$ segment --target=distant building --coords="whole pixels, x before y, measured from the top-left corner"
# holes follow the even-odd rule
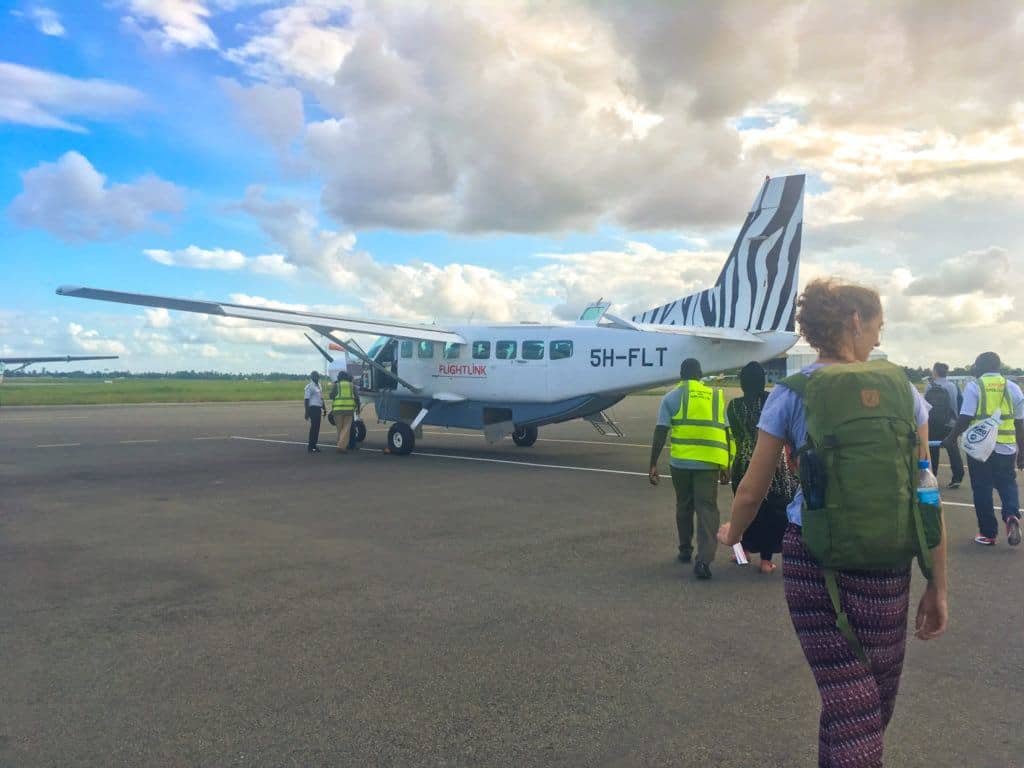
[[[814,363],[818,359],[818,354],[815,350],[805,343],[799,343],[790,349],[785,358],[785,364],[786,376],[791,375],[798,372],[805,367]],[[869,356],[869,360],[887,360],[889,356],[878,348],[874,348]]]

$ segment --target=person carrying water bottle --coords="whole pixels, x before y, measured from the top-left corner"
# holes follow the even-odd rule
[[[883,317],[877,291],[826,279],[810,282],[797,301],[799,331],[819,354],[817,362],[776,385],[762,408],[754,454],[734,497],[730,521],[721,527],[718,540],[729,547],[737,543],[758,512],[785,444],[798,453],[801,487],[787,510],[789,522],[782,544],[784,592],[794,628],[820,692],[819,768],[881,768],[884,732],[893,713],[905,653],[911,562],[915,556],[929,580],[916,612],[915,635],[923,641],[939,637],[947,627],[947,596],[944,529],[936,502],[928,461],[927,404],[899,368],[884,361],[866,361],[879,342]]]

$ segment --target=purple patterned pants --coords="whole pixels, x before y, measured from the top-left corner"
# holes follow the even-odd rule
[[[835,615],[820,567],[805,547],[799,527],[790,524],[783,539],[783,567],[785,595],[794,627],[817,684],[822,702],[819,735],[819,768],[881,768],[884,731],[893,713],[905,653],[910,576],[909,568],[885,571],[837,571],[842,605],[871,663],[870,668],[861,663],[835,626]]]

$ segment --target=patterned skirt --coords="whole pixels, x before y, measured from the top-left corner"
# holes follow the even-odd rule
[[[819,768],[881,768],[884,731],[893,713],[905,652],[909,600],[910,568],[881,571],[837,571],[842,605],[870,662],[870,668],[860,661],[835,626],[836,618],[820,567],[803,543],[800,526],[789,524],[783,539],[783,570],[785,595],[794,627],[817,684],[822,702],[819,733]]]

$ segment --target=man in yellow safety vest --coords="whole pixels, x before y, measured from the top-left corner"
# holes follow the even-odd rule
[[[727,400],[723,390],[703,384],[701,365],[696,359],[687,358],[680,367],[681,382],[666,394],[662,401],[652,443],[649,477],[651,483],[656,485],[658,481],[657,463],[666,439],[670,438],[670,470],[676,497],[676,519],[679,542],[678,559],[685,564],[691,562],[692,556],[695,512],[697,517],[697,557],[693,568],[698,579],[711,579],[710,564],[714,559],[717,546],[716,534],[720,517],[717,505],[717,492],[719,481],[731,464],[734,448],[726,417]]]
[[[968,455],[967,461],[979,531],[974,540],[978,545],[993,546],[997,541],[998,527],[993,504],[993,489],[999,494],[1008,542],[1011,546],[1019,546],[1021,539],[1019,496],[1015,469],[1024,469],[1024,394],[1018,385],[1000,375],[1001,361],[995,352],[985,352],[977,357],[972,372],[977,378],[966,385],[963,394],[963,400],[957,424],[944,444],[957,451],[957,439],[972,423],[992,415],[995,409],[1000,409],[1000,423],[996,446],[986,462],[977,461]]]
[[[332,409],[331,413],[338,433],[337,453],[346,453],[350,443],[350,435],[355,412],[359,404],[359,400],[351,376],[343,370],[338,373],[337,381],[331,391]]]

